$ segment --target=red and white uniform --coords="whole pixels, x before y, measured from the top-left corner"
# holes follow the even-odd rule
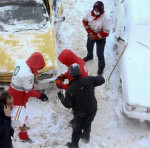
[[[87,33],[93,32],[94,34],[95,39],[101,39],[106,38],[109,34],[110,30],[110,26],[111,22],[109,18],[106,15],[104,10],[103,13],[98,16],[95,15],[92,9],[92,11],[89,10],[85,16],[84,16],[82,21],[86,31],[87,31]]]
[[[11,83],[9,87],[8,93],[10,93],[13,97],[14,101],[14,105],[22,106],[26,106],[27,101],[28,103],[28,98],[31,97],[33,97],[40,98],[42,94],[37,91],[33,90],[34,76],[34,75],[38,74],[38,70],[45,67],[45,64],[44,59],[41,53],[37,52],[35,52],[29,57],[27,61],[21,60],[20,60],[16,63],[14,72],[13,74]],[[22,132],[19,133],[19,138],[24,140],[28,138],[27,132],[24,133]]]
[[[35,53],[31,55],[27,61],[20,60],[16,63],[15,68],[12,79],[8,92],[9,93],[13,96],[14,101],[14,105],[21,105],[25,106],[27,101],[29,97],[35,97],[40,98],[41,95],[42,94],[37,91],[33,90],[34,79],[34,75],[38,74],[38,70],[46,66],[45,65],[45,64],[43,56],[39,52],[35,52]]]

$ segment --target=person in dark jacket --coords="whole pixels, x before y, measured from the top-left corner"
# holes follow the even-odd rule
[[[13,108],[13,99],[11,95],[7,93],[3,93],[0,97],[0,148],[13,148],[11,138],[11,136],[13,136],[14,131],[12,127],[11,126],[11,111]]]
[[[102,85],[105,81],[103,77],[101,76],[88,76],[84,78],[81,77],[81,75],[80,68],[78,64],[74,63],[69,68],[69,73],[73,78],[73,80],[71,81],[69,86],[65,93],[65,98],[64,95],[60,93],[59,91],[58,96],[63,105],[67,108],[72,108],[72,109],[74,113],[74,121],[72,126],[73,130],[72,137],[72,142],[68,142],[67,145],[70,148],[78,148],[78,144],[81,137],[85,142],[89,142],[90,138],[91,124],[94,119],[95,116],[97,111],[97,101],[95,97],[94,88],[97,86]]]

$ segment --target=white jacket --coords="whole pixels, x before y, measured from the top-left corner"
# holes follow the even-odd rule
[[[96,33],[98,33],[102,30],[107,33],[111,32],[110,31],[110,26],[111,22],[109,18],[106,16],[105,12],[98,18],[96,19],[98,20],[94,20],[95,16],[94,18],[91,14],[91,10],[89,10],[85,16],[83,18],[84,21],[88,22],[89,27]]]
[[[34,75],[31,70],[26,63],[25,60],[19,60],[16,64],[11,83],[11,87],[17,90],[21,91],[25,91],[26,93],[30,91],[31,90],[32,90],[34,82]]]

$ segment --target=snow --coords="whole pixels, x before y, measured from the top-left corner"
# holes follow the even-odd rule
[[[98,110],[95,118],[92,124],[91,137],[90,144],[85,144],[81,139],[79,143],[80,148],[149,148],[150,142],[149,123],[145,122],[141,123],[136,120],[128,118],[120,113],[121,107],[121,102],[122,98],[121,93],[119,78],[119,68],[118,65],[110,80],[110,88],[106,90],[106,83],[103,85],[95,89],[95,92],[98,103]],[[23,143],[19,142],[16,132],[13,142],[15,148],[66,148],[65,144],[71,140],[71,136],[72,130],[69,123],[72,118],[71,110],[64,108],[56,96],[58,89],[54,86],[45,91],[49,94],[49,102],[42,102],[35,98],[30,98],[27,104],[27,112],[29,116],[30,120],[30,128],[28,132],[30,138],[34,140],[34,144]],[[66,16],[66,21],[62,23],[61,27],[57,36],[58,55],[63,49],[70,49],[82,58],[86,55],[86,40],[87,36],[81,21],[87,10],[92,9],[93,5],[96,2],[93,0],[68,0],[63,0],[64,8],[63,14]],[[105,6],[105,10],[109,15],[112,20],[112,28],[105,47],[105,53],[106,67],[103,75],[106,80],[114,66],[118,58],[118,49],[116,48],[115,31],[116,4],[115,0],[103,0]],[[95,54],[94,59],[86,63],[88,69],[89,75],[97,75],[97,67],[98,63],[96,53],[94,49]],[[66,71],[66,67],[59,62],[58,63],[59,69],[59,74]]]
[[[133,9],[133,13],[135,20],[136,23],[141,23],[139,24],[143,23],[142,24],[144,23],[147,24],[145,23],[149,24],[150,23],[150,19],[148,14],[150,14],[149,4],[149,0],[143,0],[145,1],[141,0],[133,0],[131,1]]]

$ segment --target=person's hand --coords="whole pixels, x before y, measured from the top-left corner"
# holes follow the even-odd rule
[[[94,39],[94,34],[95,33],[91,32],[87,35],[89,35],[90,39]]]
[[[65,74],[62,74],[58,76],[57,79],[62,79],[60,80],[64,81],[65,77],[66,79]]]
[[[64,95],[60,92],[57,93],[59,99],[63,101],[64,99]]]
[[[56,79],[55,82],[57,87],[61,89],[62,87],[62,80],[60,79]]]
[[[4,112],[5,116],[10,117],[11,117],[11,109],[8,107],[4,105]]]
[[[46,94],[41,93],[41,97],[38,99],[41,99],[43,102],[48,100],[49,99]]]
[[[20,131],[24,133],[25,132],[27,132],[27,126],[25,124],[21,127],[19,127]]]

